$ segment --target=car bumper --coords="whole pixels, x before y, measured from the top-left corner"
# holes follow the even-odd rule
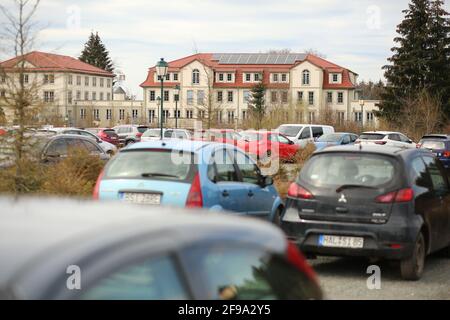
[[[415,240],[420,229],[412,225],[408,225],[400,226],[396,223],[388,223],[380,225],[374,224],[367,224],[302,220],[295,222],[282,220],[281,225],[289,240],[297,243],[299,247],[303,252],[321,255],[375,257],[396,260],[400,260],[408,257],[412,255]],[[319,235],[330,235],[339,236],[360,237],[364,238],[364,243],[363,248],[349,248],[327,247],[319,245]]]

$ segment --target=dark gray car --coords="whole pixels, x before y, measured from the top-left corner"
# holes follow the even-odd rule
[[[153,299],[321,299],[321,294],[314,273],[294,245],[288,243],[282,232],[271,224],[252,219],[178,209],[154,207],[120,206],[111,203],[81,202],[57,200],[23,200],[19,201],[0,199],[0,299]]]

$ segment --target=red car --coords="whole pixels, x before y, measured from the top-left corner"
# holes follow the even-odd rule
[[[246,131],[241,134],[243,138],[240,142],[239,140],[237,145],[250,154],[256,155],[258,159],[265,159],[273,156],[278,157],[283,161],[292,161],[300,147],[283,135],[277,132],[273,132],[267,131],[263,132],[257,131]]]
[[[116,145],[114,146],[119,146],[119,137],[116,132],[112,129],[108,128],[88,128],[86,130],[95,134],[102,140],[109,143]]]

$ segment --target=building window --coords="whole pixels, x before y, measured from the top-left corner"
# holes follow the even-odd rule
[[[100,87],[104,87],[104,78],[100,78],[99,82],[100,80]]]
[[[77,76],[76,81],[76,83],[79,87],[81,84],[81,76]]]
[[[219,123],[222,123],[223,119],[222,114],[223,113],[221,110],[217,112],[217,119]]]
[[[304,70],[302,73],[302,84],[305,85],[309,85],[310,83],[310,72],[308,70]]]
[[[179,100],[179,94],[174,94],[174,101],[178,102]]]
[[[119,120],[124,120],[125,118],[125,110],[123,109],[119,109]]]
[[[44,101],[47,102],[54,102],[54,92],[52,91],[44,91]]]
[[[338,119],[338,123],[341,124],[343,124],[345,121],[345,112],[338,112],[337,115]]]
[[[369,122],[370,123],[374,121],[374,113],[372,112],[367,112],[366,116],[367,122]]]
[[[223,102],[223,91],[218,91],[217,94],[217,102]]]
[[[181,118],[181,111],[179,110],[175,110],[174,115],[174,117],[178,119]]]
[[[245,120],[246,120],[247,116],[247,112],[248,111],[244,110],[242,112],[242,119]]]
[[[96,87],[97,85],[97,78],[95,77],[92,78],[92,83],[93,87]]]
[[[94,109],[93,111],[93,115],[94,119],[98,121],[99,119],[100,121],[99,110],[100,109]]]
[[[194,101],[193,102],[194,98],[194,94],[193,90],[188,90],[187,93],[187,103],[188,105],[192,105]]]
[[[197,93],[197,104],[200,105],[204,105],[205,92],[202,90],[198,90]]]
[[[95,101],[97,97],[97,96],[96,92],[92,92],[92,100]]]
[[[100,101],[103,101],[104,99],[104,94],[102,91],[100,94]]]
[[[188,119],[192,119],[193,117],[193,110],[186,110],[186,118]]]
[[[251,75],[252,74],[249,73],[245,74],[245,80],[246,82],[250,82],[251,80]]]
[[[169,101],[169,91],[164,91],[164,101],[167,102]]]
[[[232,82],[232,75],[233,74],[229,73],[227,75],[227,80],[228,82]]]
[[[200,119],[204,119],[205,117],[205,111],[203,110],[199,110],[198,113],[198,118]]]
[[[227,94],[227,101],[229,102],[233,102],[233,91],[228,91]]]
[[[199,84],[200,82],[200,73],[198,69],[194,69],[192,73],[192,84]]]
[[[333,93],[331,92],[327,92],[327,103],[332,103],[333,101]]]
[[[81,91],[77,91],[76,94],[76,100],[81,100]]]
[[[70,75],[68,77],[68,84],[71,85],[73,84],[73,77],[74,76]]]
[[[287,82],[287,74],[282,74],[281,77],[281,81],[283,82]]]
[[[250,91],[247,91],[247,90],[243,92],[243,97],[244,103],[249,103],[250,97]]]
[[[273,74],[273,82],[278,82],[278,74]]]
[[[173,81],[178,81],[178,73],[174,73],[173,76]]]
[[[85,77],[85,86],[89,86],[89,77]]]
[[[111,93],[107,93],[107,101],[110,101],[111,99]]]
[[[151,109],[149,110],[148,111],[148,115],[149,123],[151,123],[155,122],[155,110]]]
[[[332,77],[332,81],[334,82],[338,82],[338,74],[333,74]]]
[[[314,105],[314,92],[309,92],[308,95],[308,101],[309,105]]]
[[[288,92],[286,91],[282,91],[282,95],[281,93],[282,99],[282,103],[287,103],[288,101]]]
[[[277,92],[275,91],[271,91],[271,101],[272,103],[276,103],[277,101]]]
[[[107,79],[107,88],[110,88],[111,86],[111,79]]]
[[[254,76],[254,80],[255,82],[259,82],[260,80],[260,74],[259,73],[255,73]]]
[[[170,115],[170,114],[169,110],[163,110],[163,123],[166,123],[166,120],[169,119]]]
[[[84,95],[84,100],[88,101],[89,99],[89,92],[85,92]]]
[[[354,115],[354,121],[357,122],[362,122],[362,113],[360,112],[355,112]]]
[[[138,117],[138,111],[137,109],[133,109],[132,112],[132,116],[133,120],[136,120]]]
[[[30,83],[29,82],[29,75],[28,74],[24,74],[23,77],[23,82],[26,84]]]
[[[296,111],[296,120],[301,123],[302,121],[303,123],[303,112],[301,111]]]
[[[44,84],[54,84],[54,75],[50,74],[52,75],[44,75]]]
[[[72,104],[72,91],[68,91],[67,94],[67,99],[69,104]]]
[[[227,115],[228,124],[232,124],[234,121],[234,111],[229,111],[228,110]]]
[[[223,73],[219,73],[218,77],[219,81],[219,82],[223,82],[224,80],[224,74]]]
[[[338,101],[336,101],[340,104],[344,103],[344,96],[343,92],[338,92]]]
[[[80,109],[80,118],[82,119],[86,119],[86,109]]]
[[[315,112],[309,112],[309,122],[310,124],[315,123]]]
[[[112,118],[112,109],[107,109],[106,112],[106,120],[111,120]]]
[[[149,100],[151,101],[155,101],[156,97],[155,95],[155,91],[153,90],[152,89],[149,93]]]
[[[167,73],[166,75],[166,79],[164,80],[169,81],[170,81],[170,73]]]
[[[303,100],[303,91],[298,91],[297,94],[297,98],[298,102],[302,102]]]

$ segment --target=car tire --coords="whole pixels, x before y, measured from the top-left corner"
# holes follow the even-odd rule
[[[424,237],[422,231],[418,236],[414,247],[412,256],[406,259],[401,261],[400,265],[401,273],[402,278],[406,280],[411,280],[415,281],[421,278],[424,270],[426,253],[426,249]]]
[[[277,226],[281,226],[281,217],[283,210],[282,206],[281,208],[280,206],[275,212],[273,220],[273,223]]]

